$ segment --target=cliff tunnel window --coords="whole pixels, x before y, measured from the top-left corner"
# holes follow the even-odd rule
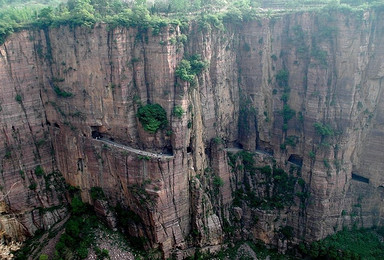
[[[187,149],[187,153],[191,153],[192,151],[192,150],[191,146],[188,146]]]
[[[84,168],[84,163],[82,158],[79,158],[77,164],[77,169],[78,171],[83,172]]]
[[[302,157],[296,154],[292,154],[292,156],[291,154],[288,160],[288,162],[292,163],[300,167],[302,167],[303,161]]]
[[[103,137],[101,133],[100,132],[100,127],[98,126],[91,126],[91,132],[92,138],[97,139],[99,139]]]
[[[367,178],[352,172],[352,180],[358,181],[361,182],[369,184],[367,183],[369,183],[369,179]]]

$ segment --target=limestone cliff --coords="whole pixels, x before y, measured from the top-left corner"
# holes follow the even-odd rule
[[[176,40],[182,35],[179,27],[170,25],[157,34],[122,28],[110,29],[102,23],[92,29],[61,27],[38,31],[22,31],[11,36],[0,48],[0,113],[2,142],[0,146],[2,199],[1,229],[10,237],[20,239],[40,228],[47,228],[65,216],[66,210],[60,206],[67,203],[61,173],[67,183],[81,188],[83,200],[93,203],[89,193],[91,187],[102,187],[111,208],[119,206],[137,216],[129,222],[127,230],[131,235],[147,238],[145,245],[161,249],[166,258],[173,252],[180,258],[190,252],[186,249],[197,247],[214,247],[223,243],[225,239],[258,238],[285,249],[287,241],[316,240],[349,225],[373,226],[383,224],[383,161],[384,144],[382,79],[384,75],[383,39],[384,25],[378,17],[383,14],[367,11],[361,16],[339,13],[307,13],[289,14],[276,18],[226,25],[225,31],[191,23],[186,44]],[[139,105],[157,102],[167,111],[169,126],[152,134],[145,131],[136,116]],[[180,61],[190,54],[198,54],[210,64],[198,77],[195,85],[175,77],[175,70]],[[174,114],[174,106],[180,106],[184,112],[180,118]],[[280,202],[288,195],[282,183],[289,188],[289,202]]]

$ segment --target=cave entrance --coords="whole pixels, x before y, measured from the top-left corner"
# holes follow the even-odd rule
[[[77,164],[77,169],[79,172],[83,172],[84,168],[84,162],[82,158],[79,158]]]
[[[97,139],[101,139],[103,136],[100,131],[100,127],[98,126],[91,126],[91,132],[92,138]]]
[[[288,162],[289,162],[296,165],[300,167],[302,167],[303,162],[303,158],[300,156],[296,154],[293,154],[289,156]]]
[[[165,149],[165,153],[169,155],[173,155],[173,150],[172,146],[166,146]]]
[[[369,183],[369,179],[353,172],[352,173],[352,180],[353,180],[361,182],[369,184],[367,183]]]

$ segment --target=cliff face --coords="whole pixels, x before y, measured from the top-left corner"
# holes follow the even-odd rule
[[[127,229],[133,236],[148,237],[147,244],[163,251],[166,258],[174,249],[180,257],[192,247],[217,246],[227,238],[258,238],[284,248],[288,239],[294,241],[319,239],[346,226],[357,224],[365,227],[383,224],[383,175],[384,130],[382,80],[384,75],[383,26],[378,13],[368,12],[361,16],[303,13],[245,23],[240,26],[228,25],[225,31],[190,25],[187,44],[176,41],[181,34],[179,27],[168,26],[157,35],[132,29],[109,29],[104,25],[97,25],[94,29],[61,27],[43,31],[25,31],[12,35],[0,49],[1,109],[0,113],[2,142],[0,151],[3,194],[1,224],[8,237],[20,239],[39,228],[47,228],[66,215],[64,185],[59,173],[63,175],[66,182],[81,189],[83,200],[94,203],[89,194],[91,187],[102,187],[111,208],[119,205],[136,216],[130,220]],[[152,134],[146,132],[136,116],[139,105],[157,102],[167,111],[169,127]],[[210,64],[193,85],[175,78],[176,67],[185,54],[198,54]],[[174,106],[183,107],[182,117],[174,116]]]

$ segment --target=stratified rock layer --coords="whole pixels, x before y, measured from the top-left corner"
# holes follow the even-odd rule
[[[94,203],[89,194],[91,187],[102,187],[111,208],[120,206],[140,217],[132,221],[128,229],[131,235],[148,238],[147,245],[161,249],[165,257],[178,250],[175,256],[182,257],[193,246],[215,248],[227,238],[258,238],[282,248],[286,247],[287,232],[275,232],[283,227],[292,227],[293,241],[318,239],[349,225],[373,226],[382,224],[383,218],[384,106],[382,88],[384,69],[383,23],[379,18],[381,13],[367,12],[358,18],[339,13],[323,14],[303,13],[227,26],[225,31],[190,25],[187,44],[171,41],[181,34],[179,28],[170,26],[157,35],[139,33],[136,29],[117,28],[109,31],[106,25],[100,24],[91,29],[62,27],[41,31],[23,31],[12,35],[0,49],[0,122],[2,140],[0,144],[2,201],[0,222],[6,235],[18,240],[40,228],[48,228],[67,213],[60,205],[65,204],[64,186],[58,172],[62,173],[66,182],[81,189],[83,200]],[[244,150],[255,152],[253,158],[257,166],[273,165],[295,174],[306,182],[295,186],[295,190],[308,191],[309,197],[296,197],[294,203],[283,210],[256,208],[244,202],[233,208],[234,191],[245,183],[262,197],[268,195],[247,172],[234,171],[228,164],[228,152]],[[147,103],[158,103],[167,111],[169,126],[152,134],[145,131],[136,116],[138,106]],[[198,54],[210,64],[193,85],[175,78],[176,66],[186,54]],[[185,111],[181,117],[173,115],[174,106],[180,106]],[[328,129],[332,133],[321,133],[319,126]]]

